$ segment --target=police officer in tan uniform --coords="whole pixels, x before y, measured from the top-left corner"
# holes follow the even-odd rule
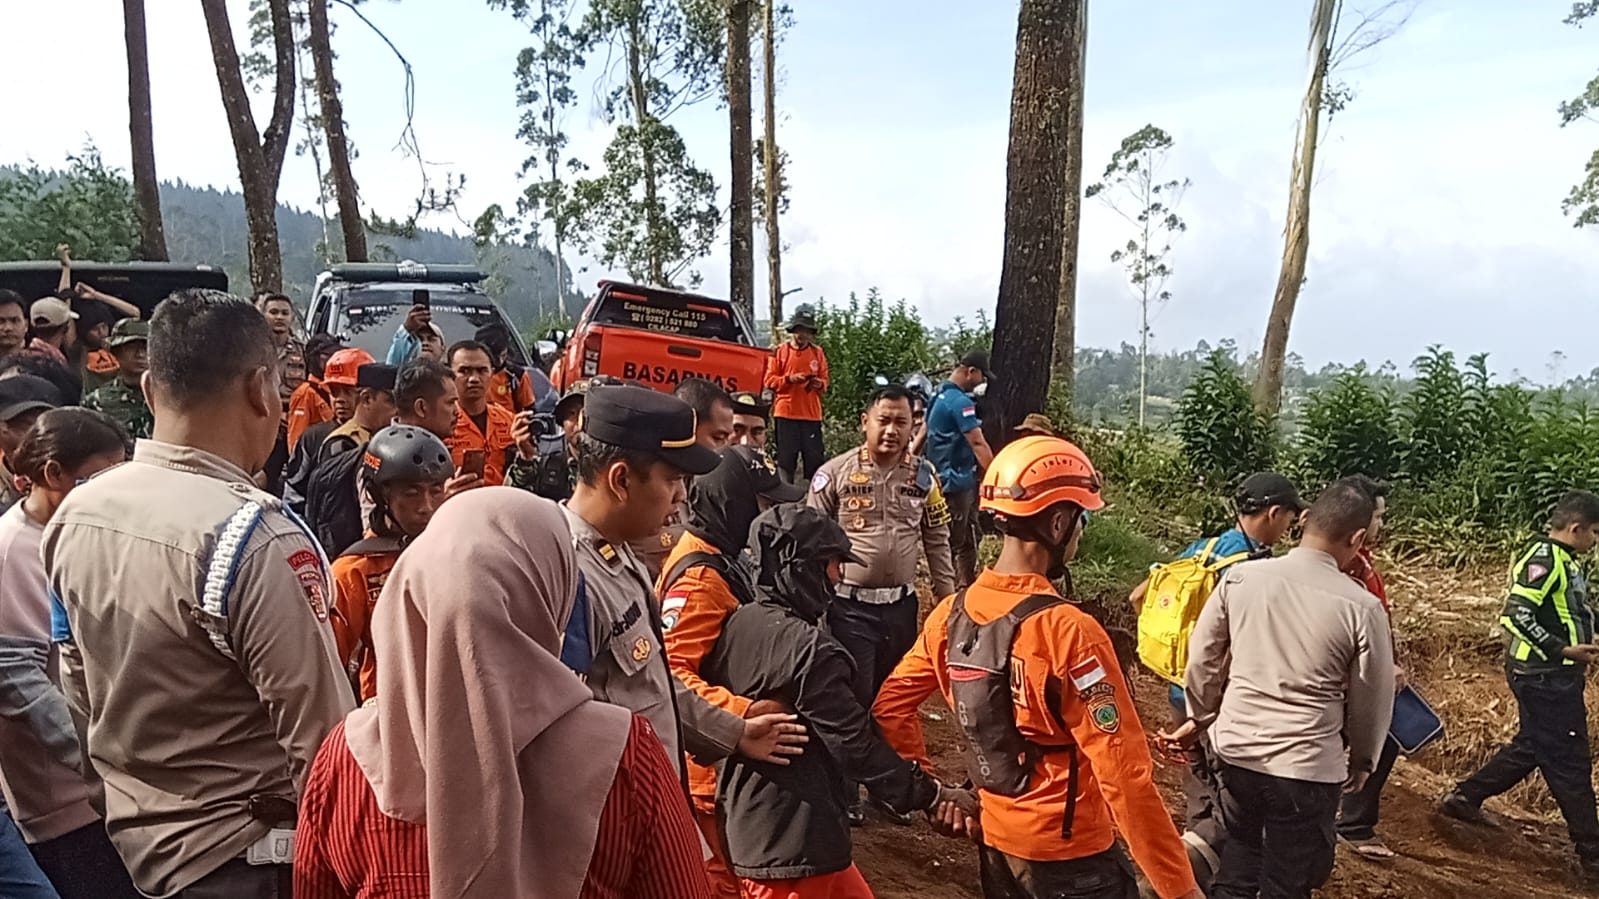
[[[726,391],[709,380],[692,376],[680,382],[672,395],[688,405],[694,413],[696,424],[696,442],[709,451],[719,451],[730,443],[734,429],[734,402]],[[671,510],[664,525],[660,530],[632,543],[631,547],[650,573],[652,583],[659,578],[665,560],[688,527],[689,512],[685,498]]]
[[[886,385],[872,394],[862,419],[866,443],[827,462],[813,478],[808,503],[836,518],[865,564],[846,564],[837,596],[828,613],[829,629],[857,662],[856,689],[862,701],[869,704],[898,661],[913,644],[918,631],[917,562],[925,552],[935,598],[952,595],[956,587],[949,542],[949,511],[931,464],[907,451],[913,428],[910,394],[902,387]]]
[[[281,414],[277,360],[267,322],[249,301],[209,290],[180,291],[157,307],[152,320],[145,388],[156,420],[153,439],[139,441],[132,460],[75,489],[45,530],[42,552],[56,606],[54,636],[61,646],[63,689],[85,739],[86,755],[103,786],[107,829],[135,884],[148,895],[189,899],[285,899],[290,896],[296,802],[311,762],[325,736],[354,705],[349,685],[341,674],[328,621],[332,585],[327,560],[302,521],[251,481],[274,447]]]
[[[651,574],[628,544],[657,534],[669,510],[686,500],[685,478],[710,472],[721,460],[718,454],[698,444],[695,412],[680,400],[640,385],[595,385],[587,393],[576,453],[578,481],[565,510],[583,582],[564,640],[562,660],[586,678],[597,699],[630,709],[649,720],[681,774],[684,751],[707,764],[736,753],[782,765],[804,745],[804,728],[790,715],[763,715],[745,719],[709,704],[671,674],[663,649],[663,622]]]

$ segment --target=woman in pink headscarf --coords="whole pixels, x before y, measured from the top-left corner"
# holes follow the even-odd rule
[[[399,559],[375,608],[372,626],[379,668],[377,697],[331,732],[312,766],[299,815],[294,882],[295,899],[710,899],[701,850],[680,783],[647,721],[601,702],[558,660],[560,638],[572,609],[578,574],[565,518],[554,504],[513,488],[484,488],[454,497]]]

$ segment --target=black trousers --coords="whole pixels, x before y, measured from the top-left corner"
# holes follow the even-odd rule
[[[1119,844],[1102,853],[1068,861],[1041,862],[1020,859],[983,844],[980,850],[980,880],[985,899],[1137,899],[1139,892],[1130,861]]]
[[[1568,831],[1580,858],[1589,863],[1599,862],[1599,822],[1591,780],[1592,764],[1584,699],[1585,676],[1579,669],[1574,671],[1543,674],[1508,673],[1508,681],[1519,707],[1519,730],[1511,742],[1499,750],[1478,772],[1456,786],[1457,792],[1475,804],[1509,790],[1536,770],[1541,772],[1566,821]]]
[[[1396,761],[1399,751],[1398,743],[1391,738],[1386,739],[1376,767],[1360,791],[1344,795],[1341,802],[1337,828],[1338,834],[1346,839],[1355,841],[1375,839],[1379,815],[1381,793]]]
[[[958,589],[968,587],[975,581],[977,570],[977,553],[979,538],[977,493],[974,489],[946,495],[951,516],[950,527],[950,549]]]
[[[913,591],[905,598],[888,604],[872,604],[835,596],[828,610],[827,617],[829,631],[851,656],[856,666],[854,686],[857,697],[869,710],[881,687],[905,653],[913,646],[918,633],[918,599]]]
[[[173,899],[292,899],[292,865],[251,865],[240,859],[235,859],[193,884],[175,894]]]
[[[774,418],[774,426],[777,443],[777,465],[780,473],[786,481],[793,482],[796,465],[803,461],[803,476],[808,482],[825,462],[825,450],[821,422],[779,418]]]
[[[102,821],[95,822],[61,836],[29,847],[35,860],[63,899],[141,899],[142,894],[134,887],[121,859],[108,837]]]
[[[1335,821],[1343,785],[1281,778],[1222,763],[1220,768],[1222,813],[1229,835],[1209,896],[1213,899],[1306,899],[1329,878],[1335,859]]]
[[[1219,857],[1228,840],[1228,833],[1221,812],[1219,764],[1211,747],[1207,731],[1201,731],[1198,741],[1187,750],[1188,769],[1183,778],[1185,805],[1185,829],[1203,840],[1213,854]],[[1180,688],[1168,687],[1168,699],[1173,711],[1173,727],[1179,727],[1188,720],[1185,699],[1181,698]]]

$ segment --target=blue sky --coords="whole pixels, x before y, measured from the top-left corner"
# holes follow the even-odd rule
[[[1599,233],[1573,231],[1558,205],[1599,139],[1599,125],[1559,128],[1555,108],[1599,69],[1599,32],[1564,26],[1568,0],[1423,0],[1408,27],[1347,75],[1360,95],[1329,127],[1318,165],[1309,272],[1290,347],[1311,362],[1394,359],[1404,364],[1431,343],[1493,354],[1496,369],[1544,380],[1555,349],[1568,356],[1556,373],[1571,375],[1599,365],[1589,347],[1599,322]],[[785,280],[813,301],[875,286],[910,301],[934,324],[994,307],[1003,237],[1004,168],[1015,29],[1015,2],[805,0],[782,54],[781,143],[792,155],[793,206],[785,221]],[[1124,0],[1091,6],[1084,173],[1092,181],[1124,135],[1151,122],[1178,141],[1168,171],[1193,181],[1180,210],[1190,227],[1173,252],[1172,302],[1154,321],[1156,347],[1179,347],[1231,337],[1248,349],[1258,345],[1275,281],[1304,54],[1308,0]],[[409,57],[417,72],[417,126],[426,158],[468,175],[467,213],[514,198],[525,148],[516,143],[512,69],[524,37],[509,16],[468,0],[376,0],[363,6]],[[120,10],[111,0],[56,0],[51,4],[4,4],[0,27],[7,34],[49,34],[53,22],[72,21],[72,54],[48,39],[9,46],[10,72],[35,72],[37,88],[0,92],[0,160],[54,163],[91,136],[114,164],[127,162]],[[237,182],[199,9],[191,3],[149,3],[158,162],[163,177],[221,185]],[[365,205],[387,214],[403,213],[416,185],[415,164],[393,149],[403,113],[399,64],[346,10],[335,7],[345,103]],[[1114,214],[1090,201],[1083,224],[1078,334],[1085,345],[1136,339],[1137,308],[1108,253],[1127,238]],[[696,158],[726,181],[725,113],[709,103],[674,117]],[[577,155],[595,161],[609,136],[586,82],[568,122]],[[314,205],[315,183],[309,159],[290,159],[280,195],[298,206]],[[700,265],[708,292],[725,292],[725,251]],[[606,274],[592,265],[579,279],[584,286]],[[244,26],[244,2],[234,2],[236,28]],[[68,57],[104,63],[62,66]]]

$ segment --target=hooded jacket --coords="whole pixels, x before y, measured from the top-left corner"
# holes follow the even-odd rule
[[[852,844],[846,814],[848,781],[865,783],[874,796],[902,813],[928,808],[938,796],[938,785],[914,763],[902,758],[885,742],[853,690],[854,665],[848,653],[819,625],[833,592],[826,573],[830,560],[851,560],[848,538],[837,524],[815,509],[779,505],[756,518],[750,537],[758,601],[740,607],[728,617],[721,638],[702,663],[701,674],[709,682],[754,700],[773,699],[795,710],[813,738],[803,754],[784,767],[732,757],[724,763],[718,786],[717,803],[730,865],[739,876],[756,880],[785,880],[840,872],[851,865]]]

